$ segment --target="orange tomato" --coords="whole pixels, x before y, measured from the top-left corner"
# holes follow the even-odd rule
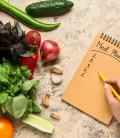
[[[14,132],[14,128],[12,122],[6,118],[2,118],[4,117],[0,118],[0,138],[12,138],[13,132]]]

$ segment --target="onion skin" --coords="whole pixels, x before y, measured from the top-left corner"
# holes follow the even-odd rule
[[[42,44],[40,50],[41,59],[43,62],[47,62],[51,61],[55,59],[59,56],[60,52],[60,48],[58,44],[55,42],[51,40],[45,40]]]

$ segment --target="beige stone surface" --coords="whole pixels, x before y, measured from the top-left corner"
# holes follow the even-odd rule
[[[40,18],[37,20],[48,23],[61,22],[60,27],[52,31],[48,32],[40,32],[42,36],[42,41],[47,39],[51,39],[57,42],[61,48],[61,52],[59,58],[54,62],[43,65],[42,66],[40,61],[39,61],[35,72],[34,79],[39,79],[40,81],[38,88],[36,103],[42,108],[42,113],[40,116],[51,121],[55,125],[55,129],[52,135],[46,134],[40,131],[20,122],[20,121],[13,118],[7,115],[4,115],[8,117],[13,123],[15,127],[15,130],[13,138],[120,138],[120,126],[118,122],[113,118],[113,119],[108,127],[80,111],[69,105],[61,101],[61,96],[64,91],[69,83],[74,74],[95,37],[98,32],[104,32],[115,38],[119,40],[120,33],[119,29],[120,29],[120,0],[74,0],[74,5],[73,10],[68,13],[61,16]],[[53,85],[50,80],[51,76],[50,67],[55,64],[58,63],[63,66],[64,74],[64,81],[59,85]],[[40,1],[38,0],[9,0],[10,3],[18,7],[23,10],[24,10],[27,5],[33,2]],[[50,93],[50,107],[46,108],[42,105],[41,100],[42,95],[46,92]],[[0,19],[4,23],[9,21],[13,23],[14,19],[9,15],[1,11],[0,12]],[[60,121],[55,120],[50,117],[51,112],[57,112],[61,117]],[[22,28],[27,31],[32,30],[21,23]]]

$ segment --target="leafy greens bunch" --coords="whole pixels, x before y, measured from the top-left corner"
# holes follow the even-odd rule
[[[25,33],[21,28],[19,22],[15,20],[14,25],[10,25],[12,24],[9,22],[5,24],[3,24],[0,20],[0,55],[1,55],[0,57],[5,57],[6,59],[10,59],[15,60],[22,56],[23,57],[28,57],[33,55],[33,51],[34,52],[37,50],[35,46],[29,43],[25,40]]]
[[[36,87],[39,83],[39,80],[28,80],[31,75],[30,70],[28,70],[27,66],[23,66],[11,65],[11,63],[7,60],[4,58],[2,58],[2,64],[0,64],[0,104],[2,108],[3,113],[8,112],[11,116],[12,114],[15,118],[19,118],[28,114],[29,113],[40,113],[41,111],[39,107],[34,103],[36,92]]]

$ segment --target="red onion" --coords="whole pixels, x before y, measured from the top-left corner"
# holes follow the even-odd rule
[[[29,32],[25,34],[25,37],[26,41],[30,43],[31,44],[35,45],[37,48],[40,47],[41,41],[41,36],[39,32],[32,30],[34,31],[29,31]]]
[[[42,44],[40,50],[41,58],[43,62],[48,62],[53,60],[58,57],[58,56],[60,53],[60,49],[59,45],[55,42],[51,40],[45,40]]]

